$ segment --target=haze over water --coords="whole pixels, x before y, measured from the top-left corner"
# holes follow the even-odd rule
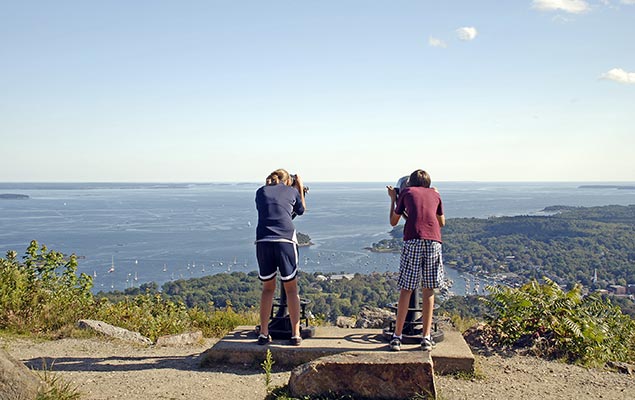
[[[161,284],[170,280],[237,271],[248,272],[257,270],[254,242],[257,219],[254,199],[259,183],[214,184],[100,183],[0,183],[0,193],[17,193],[29,195],[29,200],[0,200],[0,251],[16,250],[21,256],[31,240],[36,240],[50,249],[80,255],[79,271],[93,275],[95,290],[120,290],[152,281]],[[307,213],[295,220],[297,230],[310,236],[314,246],[300,248],[300,266],[304,272],[342,273],[361,273],[398,271],[398,255],[373,253],[364,248],[389,236],[388,210],[389,202],[385,187],[387,183],[307,183],[310,188],[307,198]],[[436,184],[442,196],[446,218],[471,217],[479,218],[508,215],[539,214],[544,207],[554,205],[589,206],[635,204],[635,190],[620,190],[612,188],[580,189],[581,183],[521,183],[441,182]],[[453,292],[463,294],[464,279],[446,265],[447,274],[455,281]],[[114,272],[108,272],[114,262]]]

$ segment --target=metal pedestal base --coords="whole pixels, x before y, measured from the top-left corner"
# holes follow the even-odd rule
[[[268,331],[272,339],[290,339],[292,336],[292,326],[288,310],[286,293],[281,283],[280,298],[274,299],[268,325]],[[300,332],[303,339],[309,338],[315,336],[315,327],[309,325],[309,320],[306,314],[306,307],[310,302],[310,300],[300,298]],[[255,327],[256,334],[260,334],[260,325]]]
[[[421,309],[422,307],[418,290],[413,292],[410,298],[408,310],[402,331],[402,343],[411,344],[420,343],[423,336],[423,326]],[[431,337],[436,344],[444,340],[443,330],[439,329],[437,319],[433,316],[431,330]],[[383,328],[383,338],[387,341],[391,340],[395,331],[396,320],[392,320],[387,328]],[[397,303],[393,303],[386,306],[391,310],[396,313],[398,308]]]

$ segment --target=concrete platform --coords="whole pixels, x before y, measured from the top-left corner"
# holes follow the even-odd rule
[[[253,326],[239,326],[201,355],[200,362],[202,367],[223,364],[235,364],[258,368],[265,358],[267,349],[271,350],[275,366],[292,368],[322,357],[349,352],[363,352],[385,357],[387,352],[393,357],[411,357],[422,352],[418,344],[403,344],[401,352],[391,352],[387,342],[383,340],[381,329],[355,329],[331,327],[317,327],[315,336],[304,340],[301,346],[289,346],[286,340],[275,340],[268,345],[262,346],[256,343],[257,337]],[[436,345],[431,354],[435,372],[443,374],[474,371],[474,357],[460,333],[451,327],[442,325],[444,340]]]

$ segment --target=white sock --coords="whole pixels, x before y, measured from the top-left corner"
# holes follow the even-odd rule
[[[396,336],[398,335],[393,334],[393,338],[399,338],[397,339],[402,340],[402,335]]]

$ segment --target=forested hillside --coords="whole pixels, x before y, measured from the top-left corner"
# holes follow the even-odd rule
[[[333,279],[332,276],[326,277],[317,273],[311,274],[300,271],[298,276],[301,297],[311,301],[307,308],[324,319],[334,321],[338,315],[357,315],[363,305],[381,307],[397,301],[398,291],[396,284],[397,277],[395,273],[374,274],[368,275],[356,274],[351,278]],[[248,274],[241,272],[234,272],[230,274],[220,274],[185,280],[181,280],[165,283],[162,287],[163,294],[173,301],[181,301],[188,307],[206,307],[210,306],[223,307],[229,305],[238,310],[242,310],[258,307],[260,302],[261,284],[255,271]],[[122,300],[126,296],[134,295],[148,291],[155,292],[159,289],[154,283],[120,292],[99,293],[99,296],[104,296],[114,301]]]
[[[444,248],[444,261],[461,271],[478,272],[491,275],[501,273],[515,273],[523,280],[548,276],[559,283],[571,286],[577,282],[589,287],[604,287],[610,284],[620,284],[635,283],[635,205],[582,208],[558,206],[546,208],[545,212],[553,215],[535,216],[495,217],[486,219],[466,218],[450,219],[443,230]],[[391,233],[395,239],[389,239],[373,244],[373,251],[400,251],[402,227],[397,227]],[[593,277],[597,269],[598,282],[594,284]]]

